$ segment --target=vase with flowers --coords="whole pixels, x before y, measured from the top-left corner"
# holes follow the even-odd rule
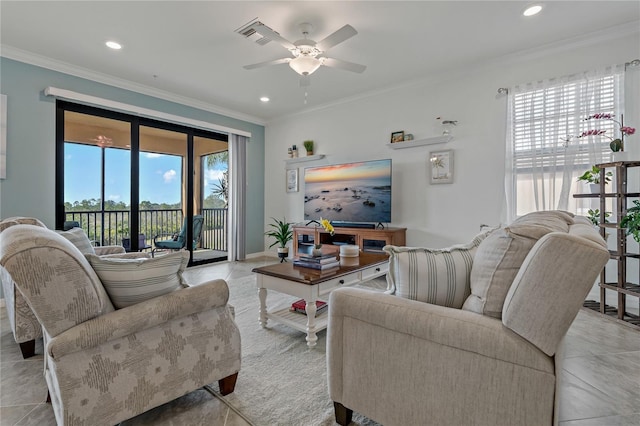
[[[619,132],[619,138],[614,134],[613,136],[609,136],[606,129],[600,129],[598,128],[584,131],[577,137],[580,138],[595,136],[603,136],[607,138],[611,141],[609,145],[613,153],[620,153],[624,151],[625,145],[625,136],[629,136],[634,134],[636,129],[632,127],[625,126],[623,120],[623,116],[621,116],[620,120],[616,120],[614,114],[602,113],[597,113],[588,116],[584,121],[597,120],[604,120],[613,122],[617,128],[613,130]]]
[[[329,220],[321,218],[320,219],[320,224],[324,229],[327,232],[332,236],[333,236],[335,232],[333,227]],[[322,243],[316,243],[312,251],[312,256],[322,256]]]

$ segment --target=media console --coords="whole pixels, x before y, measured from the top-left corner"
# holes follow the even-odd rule
[[[293,251],[294,255],[309,254],[315,244],[330,245],[337,246],[347,244],[359,246],[360,250],[368,252],[380,253],[385,245],[393,245],[402,246],[406,244],[406,228],[392,228],[390,227],[382,229],[360,228],[347,228],[345,227],[335,228],[333,236],[326,232],[323,227],[310,225],[293,225]]]

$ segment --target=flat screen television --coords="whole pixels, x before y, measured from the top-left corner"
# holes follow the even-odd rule
[[[379,160],[313,167],[305,168],[304,178],[305,186],[304,209],[304,220],[318,220],[322,218],[332,221],[334,226],[355,226],[359,224],[378,223],[391,223],[391,216],[392,168],[391,159]]]

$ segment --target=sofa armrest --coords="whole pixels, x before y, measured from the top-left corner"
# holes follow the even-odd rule
[[[104,255],[100,255],[101,258],[107,258],[107,259],[111,258],[122,259],[134,259],[147,258],[151,258],[151,254],[144,252],[121,252],[123,253],[108,254]]]
[[[74,352],[94,347],[109,341],[157,326],[173,319],[184,317],[211,309],[220,308],[226,308],[229,296],[228,284],[223,280],[213,280],[197,286],[182,288],[168,294],[111,312],[84,322],[63,332],[50,340],[47,346],[47,350],[50,356],[55,359]]]
[[[332,399],[383,424],[414,424],[420,419],[430,418],[433,424],[470,424],[484,404],[491,410],[503,405],[523,419],[553,405],[553,392],[555,380],[553,359],[495,319],[466,311],[434,305],[355,288],[341,288],[331,293],[329,304],[329,321],[327,339],[328,390]],[[529,405],[523,402],[531,399],[530,394],[543,394],[535,404]],[[445,405],[459,408],[457,412],[436,409]],[[520,391],[513,393],[513,383],[522,387]],[[430,417],[435,412],[444,413],[442,418]],[[413,414],[413,418],[393,417]],[[374,394],[367,389],[378,389]],[[486,392],[488,386],[493,392]]]
[[[94,247],[95,254],[99,256],[114,254],[125,253],[125,249],[123,246],[115,245],[112,245],[108,246],[98,246]]]

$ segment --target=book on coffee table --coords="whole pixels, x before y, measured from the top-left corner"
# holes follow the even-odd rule
[[[293,260],[297,260],[307,262],[324,264],[329,263],[335,262],[338,260],[335,254],[326,254],[328,255],[316,256],[308,256],[302,255],[298,256],[298,258]]]
[[[332,268],[336,268],[340,266],[340,262],[336,259],[328,263],[324,263],[312,262],[301,260],[294,260],[292,265],[302,267],[315,269],[319,270],[323,270]]]
[[[306,315],[306,303],[304,299],[300,299],[292,303],[290,310],[296,312],[301,313]],[[328,309],[328,305],[325,301],[316,300],[316,309],[317,307],[316,315],[320,314]]]

